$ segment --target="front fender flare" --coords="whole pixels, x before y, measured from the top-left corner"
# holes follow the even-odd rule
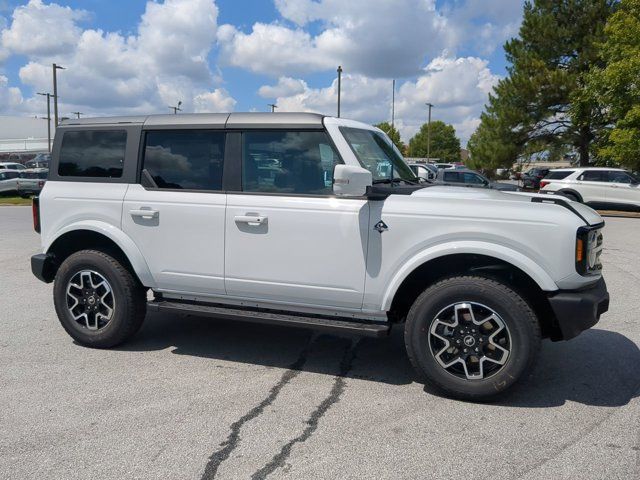
[[[130,237],[121,230],[110,224],[105,222],[92,220],[83,220],[67,225],[48,237],[47,242],[44,246],[44,251],[48,252],[52,244],[59,238],[65,234],[73,231],[86,230],[92,231],[103,235],[115,243],[124,253],[129,261],[140,281],[145,287],[154,288],[157,286],[148,266],[142,254],[137,246]]]
[[[536,284],[544,291],[553,291],[558,290],[556,283],[546,271],[537,263],[527,256],[511,248],[496,244],[478,241],[457,241],[431,246],[419,252],[401,265],[394,274],[385,291],[382,304],[382,310],[389,311],[394,297],[402,282],[418,267],[432,260],[449,255],[464,254],[474,254],[492,257],[510,264],[518,268],[531,277]]]

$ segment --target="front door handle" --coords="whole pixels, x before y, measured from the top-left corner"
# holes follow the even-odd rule
[[[258,226],[263,225],[267,223],[268,217],[264,216],[254,215],[240,215],[234,217],[235,223],[242,223],[247,224],[251,226]]]
[[[157,210],[148,209],[140,208],[142,209],[138,209],[130,210],[130,215],[133,217],[140,217],[146,219],[155,219],[159,217],[159,211]]]

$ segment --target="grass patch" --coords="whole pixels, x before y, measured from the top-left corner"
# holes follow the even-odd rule
[[[0,197],[0,206],[5,205],[29,206],[30,206],[32,202],[31,198],[11,197]]]

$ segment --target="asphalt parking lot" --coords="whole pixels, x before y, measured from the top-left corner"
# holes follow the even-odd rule
[[[404,352],[400,330],[385,339],[363,339],[318,335],[302,330],[152,314],[133,341],[114,351],[92,350],[75,345],[59,325],[53,309],[50,286],[39,282],[30,274],[29,257],[39,249],[39,237],[32,231],[29,207],[0,207],[0,478],[95,479],[150,478],[154,479],[243,478],[329,479],[362,478],[623,479],[638,478],[640,467],[640,226],[639,218],[607,218],[603,259],[612,302],[610,310],[595,328],[566,343],[544,342],[537,368],[526,384],[506,400],[491,404],[464,403],[434,396],[417,383]]]

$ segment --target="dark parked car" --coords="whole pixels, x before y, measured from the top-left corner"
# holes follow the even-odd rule
[[[523,182],[523,188],[540,189],[540,181],[549,173],[550,169],[546,168],[533,168],[523,174],[521,178]]]
[[[472,170],[439,170],[438,174],[434,183],[439,184],[461,186],[466,186],[488,188],[504,191],[518,191],[519,189],[517,185],[497,182],[493,182],[488,179],[479,173]]]
[[[51,154],[38,154],[33,159],[26,162],[25,167],[30,169],[37,168],[48,168],[51,157]]]

